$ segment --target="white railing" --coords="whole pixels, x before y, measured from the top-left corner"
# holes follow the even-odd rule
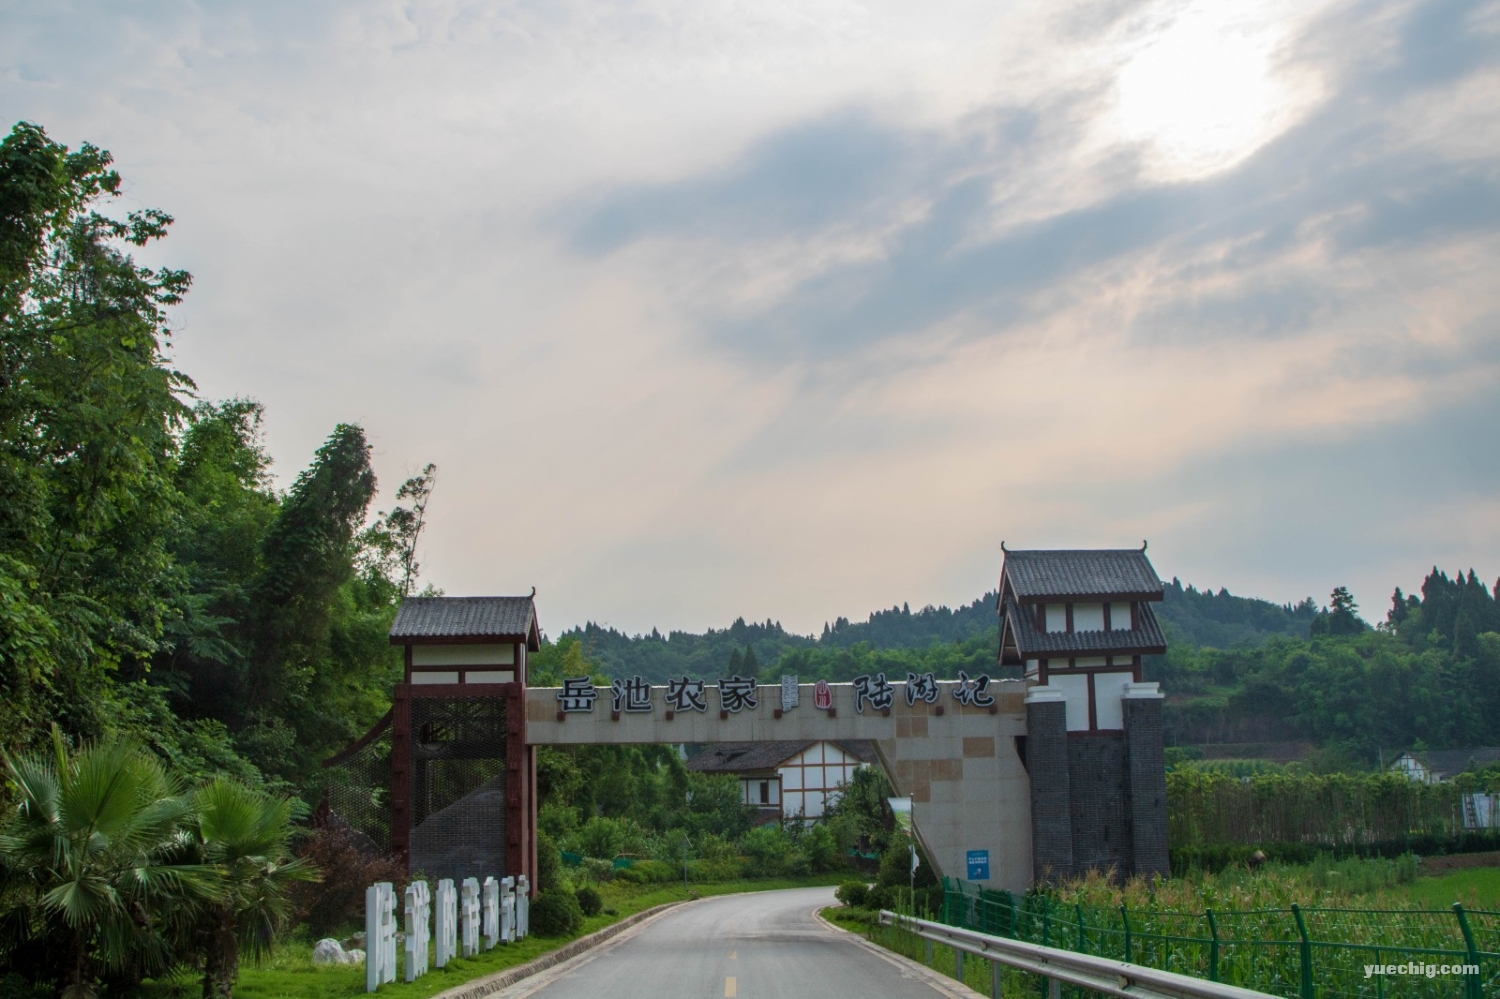
[[[526,876],[501,878],[486,877],[482,884],[477,878],[464,879],[459,890],[451,879],[442,879],[433,893],[426,881],[414,881],[404,890],[404,933],[405,981],[411,982],[428,972],[430,955],[439,969],[457,957],[472,957],[503,942],[512,943],[529,933],[529,885]],[[366,893],[366,985],[368,993],[396,980],[396,896],[391,882],[384,882],[371,886]]]
[[[931,943],[940,943],[955,949],[955,976],[962,982],[964,954],[990,961],[993,999],[1001,998],[1000,966],[1012,967],[1048,978],[1052,999],[1058,998],[1062,984],[1076,985],[1116,999],[1279,999],[1270,994],[1134,964],[986,934],[882,910],[880,923],[906,930]]]

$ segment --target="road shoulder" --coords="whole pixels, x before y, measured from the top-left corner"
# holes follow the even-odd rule
[[[919,963],[871,942],[858,934],[834,923],[823,917],[821,912],[823,905],[812,911],[817,922],[832,932],[844,935],[847,939],[902,971],[903,976],[921,981],[949,999],[990,999],[956,980]]]

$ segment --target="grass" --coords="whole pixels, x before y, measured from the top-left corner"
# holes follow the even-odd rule
[[[841,927],[866,936],[870,928],[878,923],[878,911],[838,905],[824,908],[819,912],[823,918]]]
[[[1405,890],[1407,901],[1429,908],[1447,908],[1456,901],[1468,908],[1500,910],[1500,868],[1487,867],[1462,870],[1441,876],[1419,878]]]
[[[607,911],[586,919],[583,929],[575,936],[544,938],[535,936],[485,952],[472,959],[451,961],[443,970],[430,967],[428,974],[409,984],[402,981],[404,957],[398,949],[397,982],[381,987],[378,994],[396,999],[424,999],[482,976],[523,964],[582,936],[599,930],[633,914],[665,903],[698,897],[789,888],[837,885],[847,874],[833,874],[803,878],[695,884],[688,891],[681,885],[637,885],[613,882],[598,886]],[[235,992],[236,999],[347,999],[365,995],[365,967],[320,967],[312,964],[310,941],[289,941],[261,966],[243,967]],[[150,983],[139,994],[148,999],[175,999],[200,994],[199,983],[181,978],[175,982]]]

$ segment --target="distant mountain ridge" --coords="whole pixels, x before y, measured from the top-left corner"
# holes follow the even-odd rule
[[[975,645],[987,637],[998,643],[997,592],[991,591],[957,609],[929,605],[913,613],[907,604],[873,612],[861,623],[841,617],[825,625],[819,637],[789,633],[778,621],[748,622],[741,617],[726,628],[697,633],[673,631],[664,636],[657,630],[634,636],[590,622],[559,635],[559,643],[577,639],[610,676],[641,674],[658,683],[673,675],[759,675],[773,668],[785,655],[798,652],[831,654],[841,650],[924,650],[939,645]],[[1256,645],[1275,635],[1305,638],[1318,609],[1311,597],[1293,606],[1230,594],[1226,589],[1201,591],[1174,578],[1165,588],[1163,602],[1156,607],[1173,643],[1221,648]]]

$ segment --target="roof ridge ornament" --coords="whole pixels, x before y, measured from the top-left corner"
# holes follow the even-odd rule
[[[1148,546],[1147,541],[1143,538],[1142,546],[1140,550],[1144,553],[1146,551]]]
[[[1000,543],[1000,550],[1004,553],[1008,554],[1008,550],[1006,547],[1005,541],[1002,539]]]

